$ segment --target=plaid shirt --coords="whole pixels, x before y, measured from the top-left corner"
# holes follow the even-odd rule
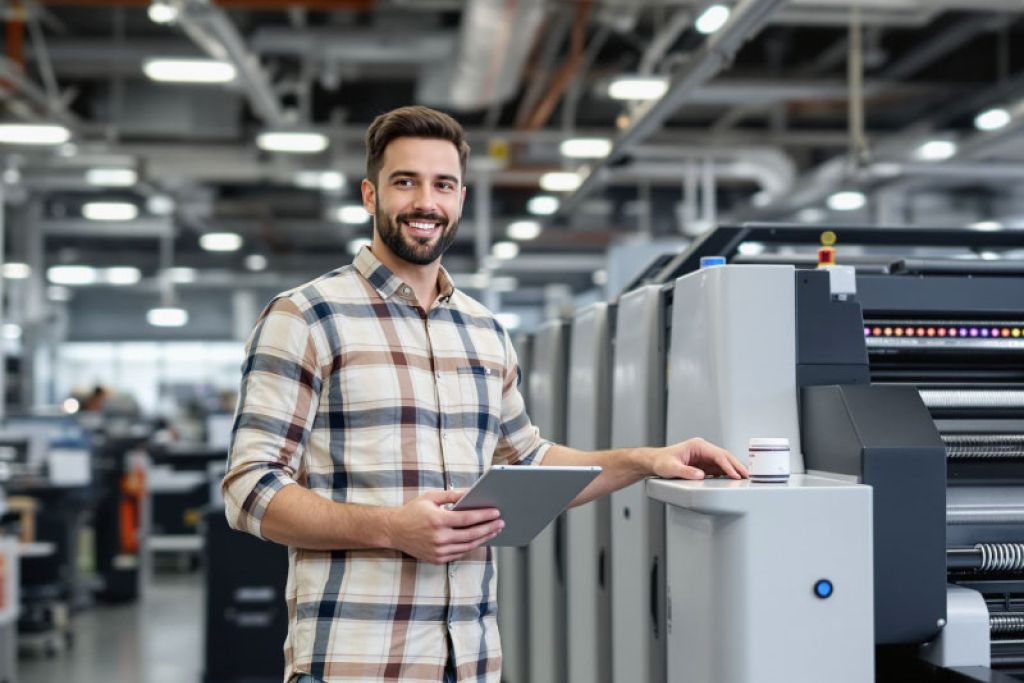
[[[414,292],[364,247],[352,263],[275,298],[261,316],[248,342],[228,469],[222,484],[229,524],[260,537],[260,521],[275,492],[294,483],[339,503],[398,507],[429,490],[470,487],[492,464],[539,464],[549,446],[528,419],[518,387],[518,363],[508,335],[484,306],[454,288],[446,270],[439,271],[440,295],[428,313],[419,307]],[[304,672],[326,681],[441,681],[451,640],[460,681],[499,681],[502,652],[496,622],[496,570],[492,548],[482,546],[460,561],[435,566],[390,549],[317,551],[291,547],[286,595],[290,626],[285,646],[285,680]]]

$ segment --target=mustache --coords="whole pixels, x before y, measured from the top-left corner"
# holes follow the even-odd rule
[[[395,217],[397,222],[405,222],[421,220],[426,221],[433,221],[441,224],[442,228],[447,227],[449,222],[447,217],[438,213],[413,212],[399,214]]]

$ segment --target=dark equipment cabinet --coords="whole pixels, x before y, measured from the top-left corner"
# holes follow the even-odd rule
[[[260,540],[250,535],[232,530],[227,524],[223,508],[210,508],[204,515],[202,527],[204,538],[204,565],[206,582],[204,683],[280,683],[284,670],[283,648],[287,632],[287,613],[285,599],[287,572],[287,551],[284,546]]]

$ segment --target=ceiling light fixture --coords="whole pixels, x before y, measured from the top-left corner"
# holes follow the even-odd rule
[[[729,19],[731,12],[730,8],[724,5],[719,4],[715,4],[710,6],[699,15],[694,24],[697,31],[703,34],[707,35],[715,33],[723,27]]]
[[[155,58],[144,61],[143,70],[146,76],[152,80],[165,83],[221,84],[233,81],[237,75],[237,70],[231,63],[221,60],[194,58]]]
[[[82,214],[87,220],[96,221],[131,221],[138,217],[138,209],[135,204],[128,202],[88,202],[82,206]]]
[[[27,279],[31,274],[31,268],[27,263],[19,262],[8,262],[3,264],[2,269],[2,277],[6,279]]]
[[[974,120],[974,125],[978,130],[987,131],[992,131],[1000,129],[1008,125],[1012,117],[1008,110],[1001,108],[992,108],[978,114]]]
[[[572,138],[562,142],[560,146],[560,151],[562,155],[569,158],[588,159],[600,159],[608,156],[612,148],[612,141],[606,138]]]
[[[180,327],[186,325],[189,318],[188,313],[185,309],[174,306],[163,306],[150,309],[147,313],[147,321],[150,325],[158,327]]]
[[[337,220],[346,224],[361,224],[365,223],[370,219],[370,215],[362,205],[353,204],[351,205],[345,205],[338,208],[335,215]]]
[[[347,249],[350,254],[354,256],[359,253],[364,246],[369,247],[373,242],[368,238],[357,238],[350,241],[347,246]]]
[[[661,98],[668,90],[668,79],[663,77],[642,77],[638,76],[632,77],[619,77],[611,82],[608,89],[608,96],[617,100],[651,100]]]
[[[302,170],[296,173],[294,180],[296,186],[305,189],[330,191],[334,191],[342,189],[345,183],[345,177],[341,172],[334,171]]]
[[[21,326],[13,323],[4,323],[2,329],[4,339],[12,341],[20,338],[22,334],[22,330]]]
[[[327,136],[321,133],[313,132],[287,131],[266,131],[257,136],[257,146],[264,151],[305,154],[312,154],[324,151],[329,146],[329,140]]]
[[[828,207],[835,211],[849,211],[861,209],[866,205],[866,197],[862,192],[856,191],[839,191],[829,196],[826,202]]]
[[[160,194],[148,196],[146,203],[146,209],[151,215],[164,216],[173,214],[176,207],[174,199],[168,195]]]
[[[60,266],[53,266],[47,269],[47,280],[53,284],[75,286],[88,285],[96,283],[98,279],[98,274],[97,270],[88,266],[76,265],[64,265]]]
[[[149,6],[147,12],[149,19],[155,23],[164,25],[174,23],[177,19],[179,15],[179,11],[177,7],[169,3],[162,0],[154,0]]]
[[[512,222],[507,226],[506,233],[509,238],[522,241],[528,240],[532,240],[539,236],[542,230],[540,223],[532,220],[521,220]]]
[[[108,284],[121,286],[137,284],[141,279],[141,272],[138,268],[129,266],[118,266],[108,268],[103,271],[103,280]]]
[[[737,248],[738,253],[742,255],[750,256],[762,254],[766,250],[766,246],[763,243],[754,241],[747,241],[741,243]]]
[[[244,262],[246,269],[255,272],[263,271],[267,268],[268,262],[266,257],[260,254],[251,254],[246,257]]]
[[[242,240],[241,236],[235,233],[227,232],[213,232],[201,235],[199,241],[201,248],[207,251],[220,252],[231,252],[236,251],[242,247]]]
[[[957,150],[957,145],[953,141],[947,140],[930,140],[919,146],[915,152],[915,157],[924,161],[940,161],[948,159],[955,155]]]
[[[138,179],[138,175],[135,170],[127,168],[94,168],[86,171],[85,178],[88,184],[96,186],[119,187],[129,187],[135,185]]]
[[[197,272],[194,268],[184,267],[171,267],[167,273],[170,281],[176,284],[186,284],[195,282],[197,278]]]
[[[503,327],[507,330],[515,330],[519,328],[521,324],[521,316],[516,313],[511,313],[506,312],[494,314],[495,320]]]
[[[574,172],[549,172],[543,174],[539,181],[540,186],[543,190],[552,192],[565,191],[574,191],[581,185],[582,180],[579,174]]]
[[[71,135],[69,129],[65,126],[53,124],[30,124],[0,123],[0,144],[52,146],[60,145],[68,141]]]
[[[560,201],[557,197],[550,195],[536,195],[528,200],[527,205],[527,210],[530,214],[537,215],[551,215],[557,212],[560,205]]]
[[[520,254],[520,248],[517,243],[509,241],[499,241],[492,244],[491,254],[495,259],[506,260],[513,259]]]
[[[992,220],[985,220],[973,223],[968,226],[969,228],[981,231],[998,231],[1004,228],[1004,226],[1001,222]]]

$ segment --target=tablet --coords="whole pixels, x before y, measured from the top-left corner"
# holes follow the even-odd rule
[[[599,467],[523,466],[494,466],[478,480],[454,506],[452,510],[465,510],[485,508],[498,508],[506,527],[486,544],[493,546],[523,546],[528,544],[538,533],[567,508],[573,499],[603,470]]]

